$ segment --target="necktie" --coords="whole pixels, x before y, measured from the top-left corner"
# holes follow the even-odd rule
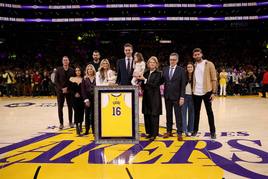
[[[130,59],[128,59],[127,62],[128,62],[127,67],[127,71],[129,75],[131,72],[131,68]]]
[[[173,74],[173,68],[170,68],[169,74],[169,78],[171,81]]]

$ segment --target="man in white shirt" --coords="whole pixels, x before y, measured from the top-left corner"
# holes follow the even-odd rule
[[[217,88],[217,79],[216,70],[214,64],[211,62],[202,58],[203,56],[202,50],[199,48],[197,48],[193,50],[193,57],[196,61],[195,65],[195,69],[193,79],[193,95],[195,112],[194,129],[192,136],[196,136],[199,128],[200,113],[202,101],[204,101],[208,117],[209,124],[211,137],[212,139],[216,139],[215,129],[214,116],[212,108],[212,102],[215,96]]]

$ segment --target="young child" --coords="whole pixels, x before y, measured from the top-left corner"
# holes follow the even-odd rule
[[[145,69],[146,63],[145,65],[144,59],[142,54],[138,52],[137,51],[134,55],[134,66],[133,77],[131,81],[131,84],[136,86],[138,85],[138,81],[137,77],[141,76],[142,75],[143,75]]]

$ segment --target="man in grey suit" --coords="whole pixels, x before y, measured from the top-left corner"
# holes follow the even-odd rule
[[[184,102],[185,88],[185,70],[181,67],[177,66],[177,64],[179,60],[179,55],[176,53],[171,53],[169,58],[170,66],[167,67],[163,69],[164,94],[166,110],[166,120],[167,132],[163,135],[163,139],[164,138],[172,137],[173,113],[173,109],[174,107],[176,121],[176,125],[178,137],[178,141],[182,141],[182,119],[181,106],[182,106]]]

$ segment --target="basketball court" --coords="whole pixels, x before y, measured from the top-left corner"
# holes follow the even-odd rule
[[[217,97],[213,104],[217,133],[217,140],[210,140],[207,117],[203,105],[201,114],[200,127],[200,133],[195,137],[184,137],[182,142],[177,141],[176,137],[165,139],[160,136],[154,141],[149,141],[145,138],[143,122],[143,118],[140,111],[140,140],[138,144],[96,144],[91,131],[89,136],[77,137],[74,128],[68,128],[67,111],[65,107],[65,126],[64,130],[59,131],[57,114],[56,101],[54,97],[27,98],[27,97],[0,98],[0,114],[1,118],[0,133],[0,179],[43,178],[62,178],[66,179],[81,178],[121,178],[137,178],[141,179],[152,178],[197,178],[223,178],[227,179],[250,178],[268,178],[268,132],[267,113],[268,99],[255,96],[244,97],[229,97],[225,98]],[[165,133],[165,114],[162,114],[160,122],[160,134]]]

